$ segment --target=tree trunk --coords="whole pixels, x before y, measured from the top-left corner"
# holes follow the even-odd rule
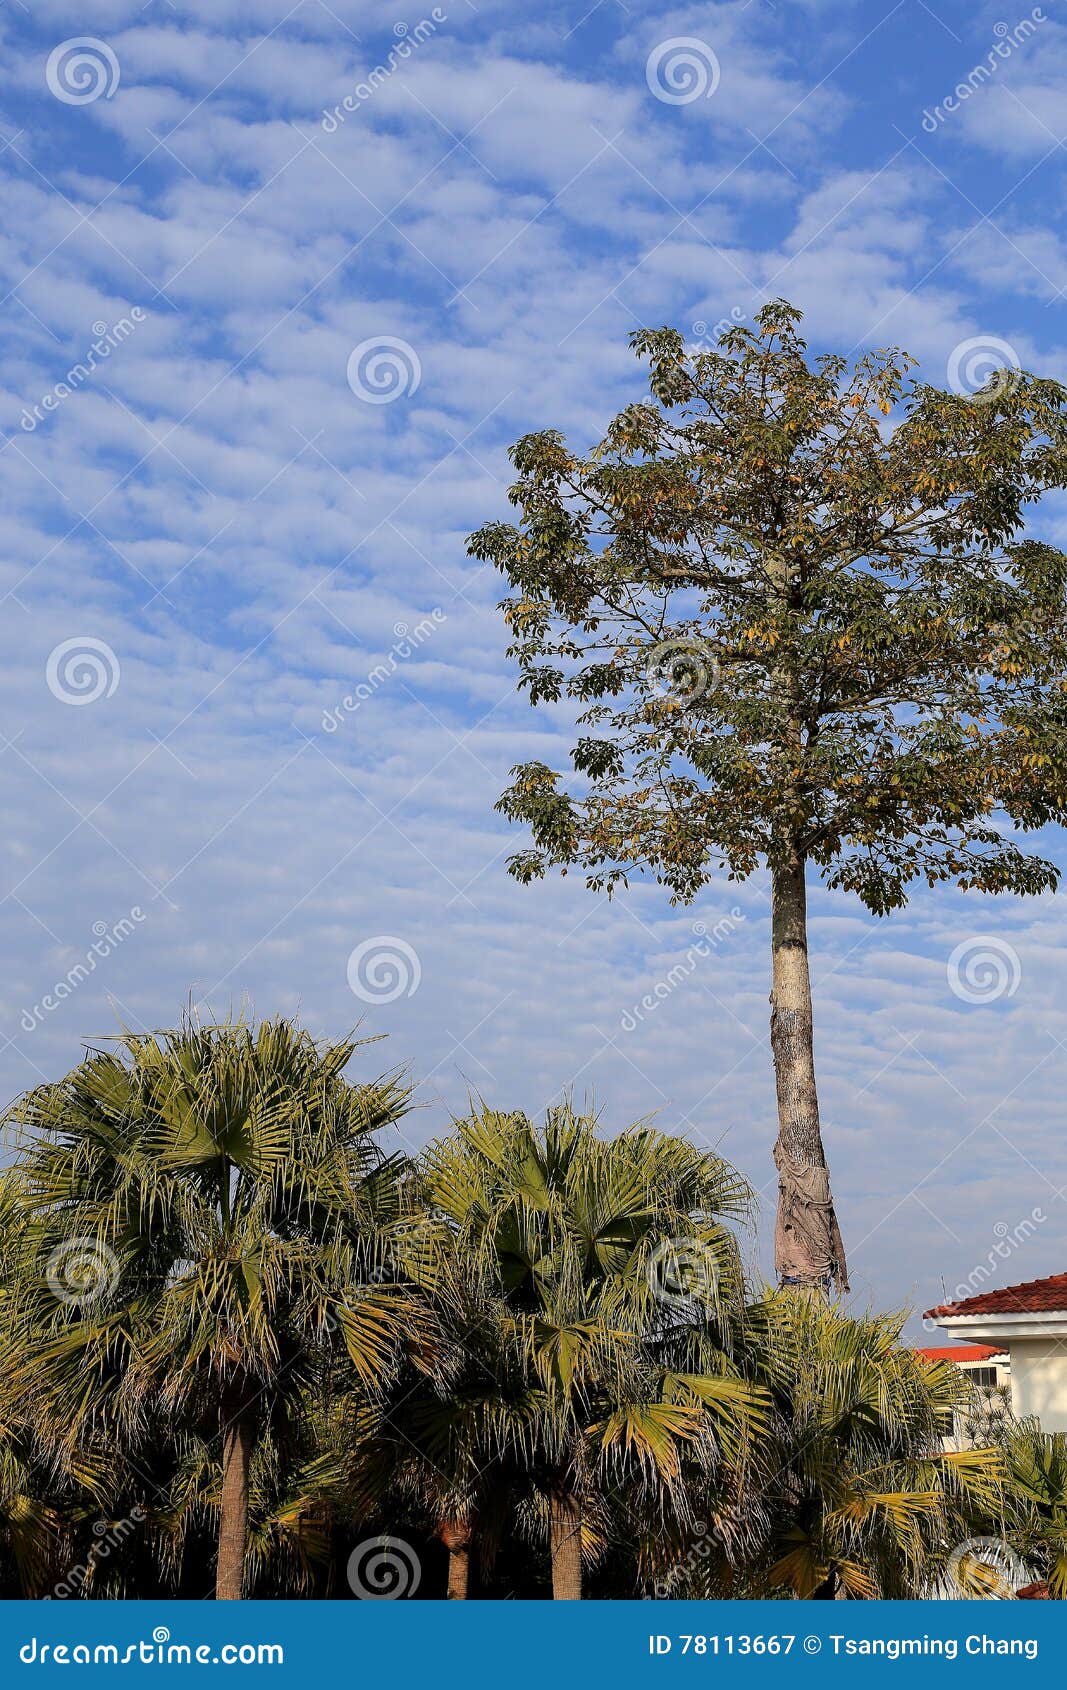
[[[470,1521],[454,1518],[445,1518],[438,1527],[438,1535],[449,1553],[447,1599],[468,1599],[470,1556],[470,1546],[473,1534]]]
[[[216,1599],[241,1600],[246,1551],[250,1461],[252,1446],[252,1432],[249,1420],[238,1411],[230,1414],[225,1407],[222,1412],[223,1464],[216,1586]]]
[[[550,1503],[550,1536],[553,1600],[582,1600],[581,1530],[580,1511],[574,1499],[567,1496],[552,1496]]]
[[[469,1576],[469,1548],[449,1551],[447,1599],[467,1599]]]
[[[780,1182],[775,1243],[777,1272],[781,1284],[827,1292],[834,1281],[843,1291],[848,1289],[845,1256],[834,1209],[821,1135],[813,1049],[813,1023],[808,955],[805,863],[798,854],[772,868],[772,948],[771,1041],[778,1100],[778,1136],[774,1156]]]

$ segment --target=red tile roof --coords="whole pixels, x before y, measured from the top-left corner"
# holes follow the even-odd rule
[[[1046,1278],[1008,1287],[962,1300],[956,1303],[947,1303],[926,1311],[924,1318],[944,1316],[1023,1313],[1059,1312],[1067,1311],[1067,1272]]]
[[[1033,1600],[1051,1600],[1051,1592],[1048,1583],[1044,1581],[1039,1581],[1018,1589],[1015,1593],[1016,1599]]]
[[[930,1361],[949,1361],[957,1363],[985,1361],[1000,1353],[996,1346],[978,1345],[962,1345],[958,1344],[945,1347],[918,1348],[916,1353]]]

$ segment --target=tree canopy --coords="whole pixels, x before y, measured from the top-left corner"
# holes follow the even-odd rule
[[[852,366],[838,354],[809,358],[795,309],[780,299],[762,309],[753,328],[731,326],[714,349],[691,349],[674,329],[636,332],[631,344],[649,367],[651,397],[625,407],[589,452],[574,451],[555,429],[525,435],[513,449],[518,523],[489,522],[470,539],[471,552],[501,568],[514,590],[504,605],[523,684],[533,704],[572,699],[580,714],[569,783],[540,760],[518,766],[499,808],[531,828],[534,845],[511,858],[511,871],[526,881],[553,865],[581,865],[593,886],[610,888],[636,866],[650,870],[684,901],[720,871],[734,878],[797,854],[880,915],[903,903],[916,877],[997,891],[1038,892],[1056,883],[1054,865],[1023,851],[1004,819],[1028,828],[1064,814],[1067,713],[1067,557],[1050,545],[1020,535],[1027,508],[1067,473],[1067,391],[1054,381],[1003,371],[975,396],[958,396],[913,379],[914,360],[895,348],[864,355]]]

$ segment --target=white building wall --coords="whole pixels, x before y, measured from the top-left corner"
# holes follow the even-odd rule
[[[1044,1338],[1010,1339],[1011,1386],[1013,1411],[1017,1418],[1037,1416],[1045,1432],[1067,1432],[1067,1343],[1061,1336]]]

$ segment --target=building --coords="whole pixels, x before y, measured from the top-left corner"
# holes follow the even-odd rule
[[[942,1431],[942,1443],[945,1450],[958,1450],[974,1446],[976,1429],[994,1418],[997,1408],[1010,1407],[1010,1363],[1008,1354],[994,1345],[956,1344],[942,1347],[921,1347],[915,1352],[929,1362],[950,1362],[966,1375],[976,1393],[975,1411],[969,1415],[960,1412],[947,1416]]]
[[[933,1308],[926,1313],[952,1337],[970,1346],[988,1346],[1009,1356],[1012,1409],[1017,1419],[1036,1416],[1045,1432],[1067,1432],[1067,1272],[1046,1278],[1008,1287]],[[988,1360],[975,1366],[992,1366]]]

